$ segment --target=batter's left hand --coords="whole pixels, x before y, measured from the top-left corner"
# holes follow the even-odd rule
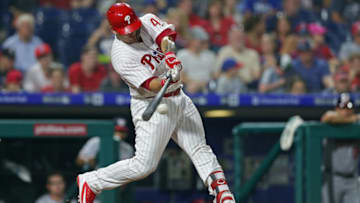
[[[167,68],[170,69],[176,68],[180,68],[181,71],[182,66],[180,60],[177,59],[175,54],[172,52],[167,52],[164,59],[166,63]]]
[[[171,74],[172,78],[172,82],[176,82],[179,81],[180,77],[180,72],[182,69],[182,65],[180,61],[181,60],[178,60],[173,52],[166,52],[164,61],[165,59],[166,66],[168,70],[168,74]]]

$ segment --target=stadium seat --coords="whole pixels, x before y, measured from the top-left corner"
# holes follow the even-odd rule
[[[49,44],[52,48],[56,57],[58,54],[57,43],[63,22],[66,18],[65,13],[64,11],[53,7],[40,7],[34,12],[35,22],[36,22],[35,29],[35,34],[39,36],[43,41]]]
[[[80,55],[82,47],[86,44],[87,41],[90,36],[95,30],[99,25],[101,21],[101,17],[98,12],[94,9],[85,9],[76,9],[68,12],[66,19],[62,25],[62,28],[60,32],[60,37],[57,44],[59,52],[59,57],[61,62],[67,67],[80,59]]]
[[[327,35],[327,42],[329,42],[329,45],[332,50],[336,50],[337,51],[336,54],[338,54],[337,52],[340,50],[342,43],[348,40],[349,39],[351,39],[351,35],[349,31],[347,30],[351,29],[344,24],[337,24],[331,21],[330,21],[324,26],[326,26],[328,30]]]

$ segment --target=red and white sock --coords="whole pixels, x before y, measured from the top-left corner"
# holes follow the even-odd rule
[[[207,180],[208,185],[210,194],[215,196],[214,203],[235,203],[235,201],[234,197],[231,192],[228,186],[227,182],[225,178],[224,172],[220,170],[216,171],[215,171],[210,174],[208,179]]]

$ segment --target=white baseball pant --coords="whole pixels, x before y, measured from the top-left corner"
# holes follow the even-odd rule
[[[161,102],[167,104],[169,110],[167,114],[162,114],[155,112],[149,121],[143,121],[141,116],[151,99],[131,99],[131,111],[136,132],[135,147],[136,152],[134,157],[126,160],[119,161],[106,167],[91,172],[85,173],[85,178],[89,186],[96,193],[118,187],[130,182],[144,178],[156,170],[159,161],[171,137],[186,153],[191,159],[204,183],[207,185],[206,180],[212,171],[218,170],[222,170],[215,155],[209,145],[206,144],[204,129],[200,115],[190,98],[181,91],[180,95],[164,98]]]

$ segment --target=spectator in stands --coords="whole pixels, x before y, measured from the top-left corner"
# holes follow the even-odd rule
[[[144,11],[141,13],[145,14],[150,13],[154,14],[158,16],[159,14],[159,10],[157,6],[157,1],[155,0],[144,0],[143,3],[143,7],[142,11]],[[161,2],[163,2],[162,0]]]
[[[282,1],[276,1],[279,2],[277,3],[282,2],[282,13],[276,12],[270,13],[273,14],[268,17],[267,16],[266,26],[268,31],[272,31],[276,28],[273,26],[277,24],[277,20],[279,15],[286,16],[289,21],[291,26],[291,30],[295,30],[296,27],[301,23],[305,23],[316,22],[317,20],[314,14],[309,10],[302,8],[300,0],[284,0]]]
[[[333,87],[333,83],[332,79],[330,75],[328,64],[327,62],[313,55],[312,49],[310,44],[307,40],[303,42],[299,43],[298,47],[299,55],[298,59],[293,60],[292,67],[293,71],[302,78],[305,82],[307,91],[312,92],[319,92],[325,89],[325,88],[329,88]]]
[[[50,67],[53,62],[52,50],[50,46],[48,44],[44,43],[36,47],[35,51],[35,55],[37,59],[37,63],[30,67],[25,74],[24,85],[24,89],[29,92],[40,92],[40,90],[51,83],[50,80]]]
[[[350,56],[354,53],[360,53],[360,21],[356,21],[352,26],[351,31],[353,38],[353,40],[351,41],[344,42],[341,47],[339,54],[340,59],[344,61],[349,59]]]
[[[225,60],[222,66],[222,73],[219,78],[217,82],[217,84],[216,93],[221,94],[227,94],[231,93],[236,94],[247,92],[247,89],[238,76],[238,69],[242,68],[241,64],[237,63],[235,59],[230,58]]]
[[[92,34],[89,38],[87,44],[87,46],[97,47],[101,54],[102,54],[109,57],[112,45],[113,39],[113,34],[109,25],[108,21],[105,18],[100,25]],[[108,63],[110,63],[110,57],[107,62]]]
[[[100,14],[102,15],[106,14],[107,11],[109,7],[113,4],[117,2],[117,0],[97,0],[96,3],[96,7]]]
[[[270,34],[263,34],[260,41],[261,42],[261,46],[260,48],[262,51],[261,59],[261,63],[266,64],[266,57],[269,56],[276,56],[275,52],[276,50],[276,44],[274,35]]]
[[[69,71],[69,77],[72,93],[78,93],[82,91],[95,91],[99,90],[100,85],[106,76],[106,71],[105,67],[97,63],[97,49],[94,47],[85,46],[82,51],[81,58],[80,62],[75,63],[70,66]]]
[[[349,62],[348,65],[344,66],[343,69],[344,70],[350,73],[351,87],[352,90],[355,91],[359,91],[360,89],[360,51],[359,53],[355,53],[349,58]]]
[[[295,95],[299,95],[307,93],[306,85],[304,81],[298,76],[294,76],[289,79],[289,85],[288,92]]]
[[[237,9],[238,5],[236,0],[225,0],[224,5],[224,16],[227,18],[232,18],[237,24],[241,23],[242,19],[242,17],[241,12],[238,12]]]
[[[196,26],[190,29],[191,38],[188,47],[179,51],[177,55],[178,59],[182,61],[183,67],[182,76],[182,80],[185,85],[185,90],[190,93],[197,93],[203,91],[205,91],[210,80],[214,78],[216,73],[215,66],[215,54],[208,49],[208,43],[209,37],[205,30],[199,26]]]
[[[257,54],[261,54],[261,40],[260,40],[265,31],[265,25],[264,21],[261,16],[251,16],[246,19],[245,20],[244,24],[245,38],[245,46],[248,48],[250,48],[255,50],[259,53]]]
[[[50,84],[42,88],[41,87],[41,92],[46,93],[68,92],[71,92],[71,90],[68,86],[68,84],[65,78],[66,75],[65,74],[64,69],[62,65],[58,63],[54,63],[50,69],[49,72],[50,80]]]
[[[35,203],[62,203],[64,202],[65,190],[65,181],[63,175],[59,172],[51,172],[47,177],[46,188],[48,192],[48,193],[43,195],[36,200]]]
[[[359,198],[358,193],[359,189],[358,178],[359,144],[357,140],[344,139],[340,140],[336,139],[325,139],[324,154],[324,167],[322,194],[322,203],[345,203],[358,202]],[[354,109],[355,105],[349,93],[341,93],[338,97],[336,106],[334,110],[327,111],[321,118],[322,122],[330,124],[345,124],[354,123],[359,121],[360,115],[355,114]]]
[[[343,21],[348,22],[353,22],[359,19],[360,19],[360,3],[359,1],[349,0],[332,0],[331,2],[330,9],[332,12],[333,18],[340,18],[342,22]]]
[[[264,56],[267,57],[266,62],[264,65],[265,69],[264,73],[263,73],[259,83],[259,92],[262,93],[282,93],[286,90],[284,88],[285,82],[286,82],[284,73],[279,64],[277,61],[277,58],[273,55],[268,55]]]
[[[101,88],[100,86],[101,91],[110,92],[129,92],[129,88],[128,87],[123,81],[118,73],[114,70],[113,66],[110,65],[108,69],[108,76],[101,84]]]
[[[172,8],[168,10],[167,17],[167,22],[174,25],[177,33],[176,42],[175,40],[176,46],[176,47],[180,49],[186,47],[188,42],[190,38],[189,27],[189,20],[187,15],[179,9],[176,9]]]
[[[14,65],[15,53],[13,50],[9,49],[3,49],[0,54],[0,88],[4,86],[5,85],[6,77],[8,73],[14,70]]]
[[[351,85],[349,77],[349,73],[342,70],[339,70],[333,74],[334,86],[335,87],[327,89],[323,92],[326,94],[334,94],[339,93],[350,92],[351,88]]]
[[[301,5],[301,1],[297,0],[283,0],[283,12],[286,17],[290,20],[292,28],[295,28],[299,23],[303,23],[303,22],[307,23],[311,22],[316,21],[316,19],[312,13],[311,12],[311,11],[303,9]]]
[[[200,26],[204,28],[206,28],[206,24],[207,24],[205,20],[200,17],[193,12],[193,4],[192,0],[180,0],[177,6],[177,10],[178,9],[182,12],[187,16],[188,16],[189,21],[189,25],[192,27],[193,26]]]
[[[38,37],[34,35],[34,17],[29,14],[21,14],[17,19],[15,24],[17,32],[4,41],[3,48],[9,48],[15,51],[16,55],[15,62],[15,67],[22,71],[26,71],[30,67],[36,63],[36,58],[34,53],[35,49],[38,45],[42,44],[42,40]]]
[[[248,87],[255,84],[253,88],[257,90],[256,83],[260,79],[261,72],[260,61],[259,56],[255,50],[251,49],[245,47],[244,42],[244,34],[242,28],[238,27],[232,27],[229,33],[229,43],[225,46],[220,49],[218,55],[216,63],[217,70],[221,70],[222,65],[227,58],[232,58],[236,59],[237,63],[243,64],[241,70],[240,68],[238,73],[241,81],[243,81]]]
[[[228,32],[230,29],[235,23],[235,22],[230,15],[230,17],[225,17],[223,11],[223,5],[222,1],[216,0],[212,0],[209,5],[206,16],[207,23],[206,30],[208,33],[210,37],[210,43],[213,50],[217,50],[228,43]]]
[[[87,8],[89,8],[93,6],[94,4],[94,0],[70,0],[70,5],[71,9]]]
[[[284,44],[288,36],[291,35],[291,25],[289,20],[286,16],[282,15],[279,15],[277,18],[276,31],[275,31],[277,38],[279,48],[280,47]]]
[[[308,27],[308,24],[304,22],[300,23],[299,23],[295,29],[295,33],[297,38],[297,42],[300,43],[302,43],[306,41],[311,41],[310,35]]]
[[[276,18],[278,18],[277,23],[276,32],[277,41],[276,39],[277,45],[276,43],[279,53],[283,56],[285,55],[290,57],[295,55],[297,46],[297,39],[296,35],[293,34],[291,30],[291,25],[289,20],[286,16],[282,15],[280,15]]]
[[[22,81],[22,73],[20,71],[16,70],[11,70],[13,71],[8,72],[6,76],[5,87],[5,89],[2,89],[6,92],[20,92],[22,89],[21,83]]]
[[[56,1],[52,0],[40,0],[38,1],[40,6],[45,7],[49,7],[49,6],[61,9],[65,9],[66,10],[70,9],[70,1],[72,0],[54,0]]]
[[[327,29],[323,26],[320,24],[316,23],[312,23],[308,25],[308,30],[311,36],[314,54],[316,56],[320,58],[325,60],[329,60],[333,58],[335,56],[334,55],[329,47],[325,42],[325,35],[327,31]]]
[[[98,153],[100,149],[100,137],[94,137],[90,139],[89,139],[81,149],[79,153],[77,158],[76,163],[83,168],[96,168],[96,158]],[[114,130],[113,139],[119,142],[119,151],[118,156],[119,154],[118,160],[122,160],[130,158],[134,155],[134,150],[132,146],[125,141],[128,135],[128,131],[129,131],[126,125],[126,120],[122,118],[117,118]]]

